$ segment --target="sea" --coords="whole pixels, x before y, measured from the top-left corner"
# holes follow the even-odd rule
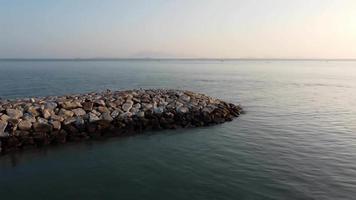
[[[231,122],[209,127],[159,131],[128,137],[107,139],[68,144],[7,154],[0,156],[0,199],[114,199],[225,200],[250,199],[277,200],[296,199],[347,200],[356,199],[356,61],[348,60],[218,60],[139,59],[135,60],[13,60],[0,60],[0,98],[4,99],[85,93],[94,91],[135,89],[140,88],[165,88],[189,90],[222,99],[242,106],[246,113]]]

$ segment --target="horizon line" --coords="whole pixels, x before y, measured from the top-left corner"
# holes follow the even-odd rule
[[[303,61],[314,61],[312,60],[319,61],[356,61],[356,58],[268,58],[254,57],[248,58],[250,57],[234,58],[216,58],[210,57],[212,58],[200,57],[184,57],[180,58],[172,57],[120,57],[100,57],[82,58],[80,57],[76,58],[65,57],[61,58],[0,58],[0,61],[100,61],[131,60],[153,60],[151,61],[160,60],[218,60],[222,61],[237,60],[244,60],[259,61],[257,60],[264,61],[273,60],[286,61],[290,60],[291,61],[295,61],[299,60]]]

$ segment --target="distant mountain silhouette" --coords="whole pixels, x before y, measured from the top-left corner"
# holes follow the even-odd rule
[[[128,58],[193,58],[197,56],[189,55],[179,54],[163,52],[155,51],[140,51],[142,52],[138,52],[133,54]]]

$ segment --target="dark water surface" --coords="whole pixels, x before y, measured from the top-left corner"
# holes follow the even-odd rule
[[[231,122],[212,127],[181,130],[171,130],[124,138],[114,138],[109,140],[67,145],[0,156],[0,199],[7,199],[198,199],[352,199],[356,199],[356,62],[290,61],[100,61],[34,61],[18,62],[0,61],[0,97],[7,98],[53,95],[99,91],[108,88],[113,90],[139,88],[171,88],[186,89],[203,93],[235,103],[241,103],[248,113]]]

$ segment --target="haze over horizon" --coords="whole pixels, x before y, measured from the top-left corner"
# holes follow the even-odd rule
[[[92,1],[76,0],[51,1],[35,0],[31,1],[11,0],[0,0],[0,58],[140,58],[144,57],[155,58],[301,58],[351,59],[356,57],[356,0],[306,0],[294,1],[272,0],[254,0],[250,1],[234,0],[197,0],[193,2],[186,0],[179,1],[161,0],[136,0],[130,1],[114,0]]]

